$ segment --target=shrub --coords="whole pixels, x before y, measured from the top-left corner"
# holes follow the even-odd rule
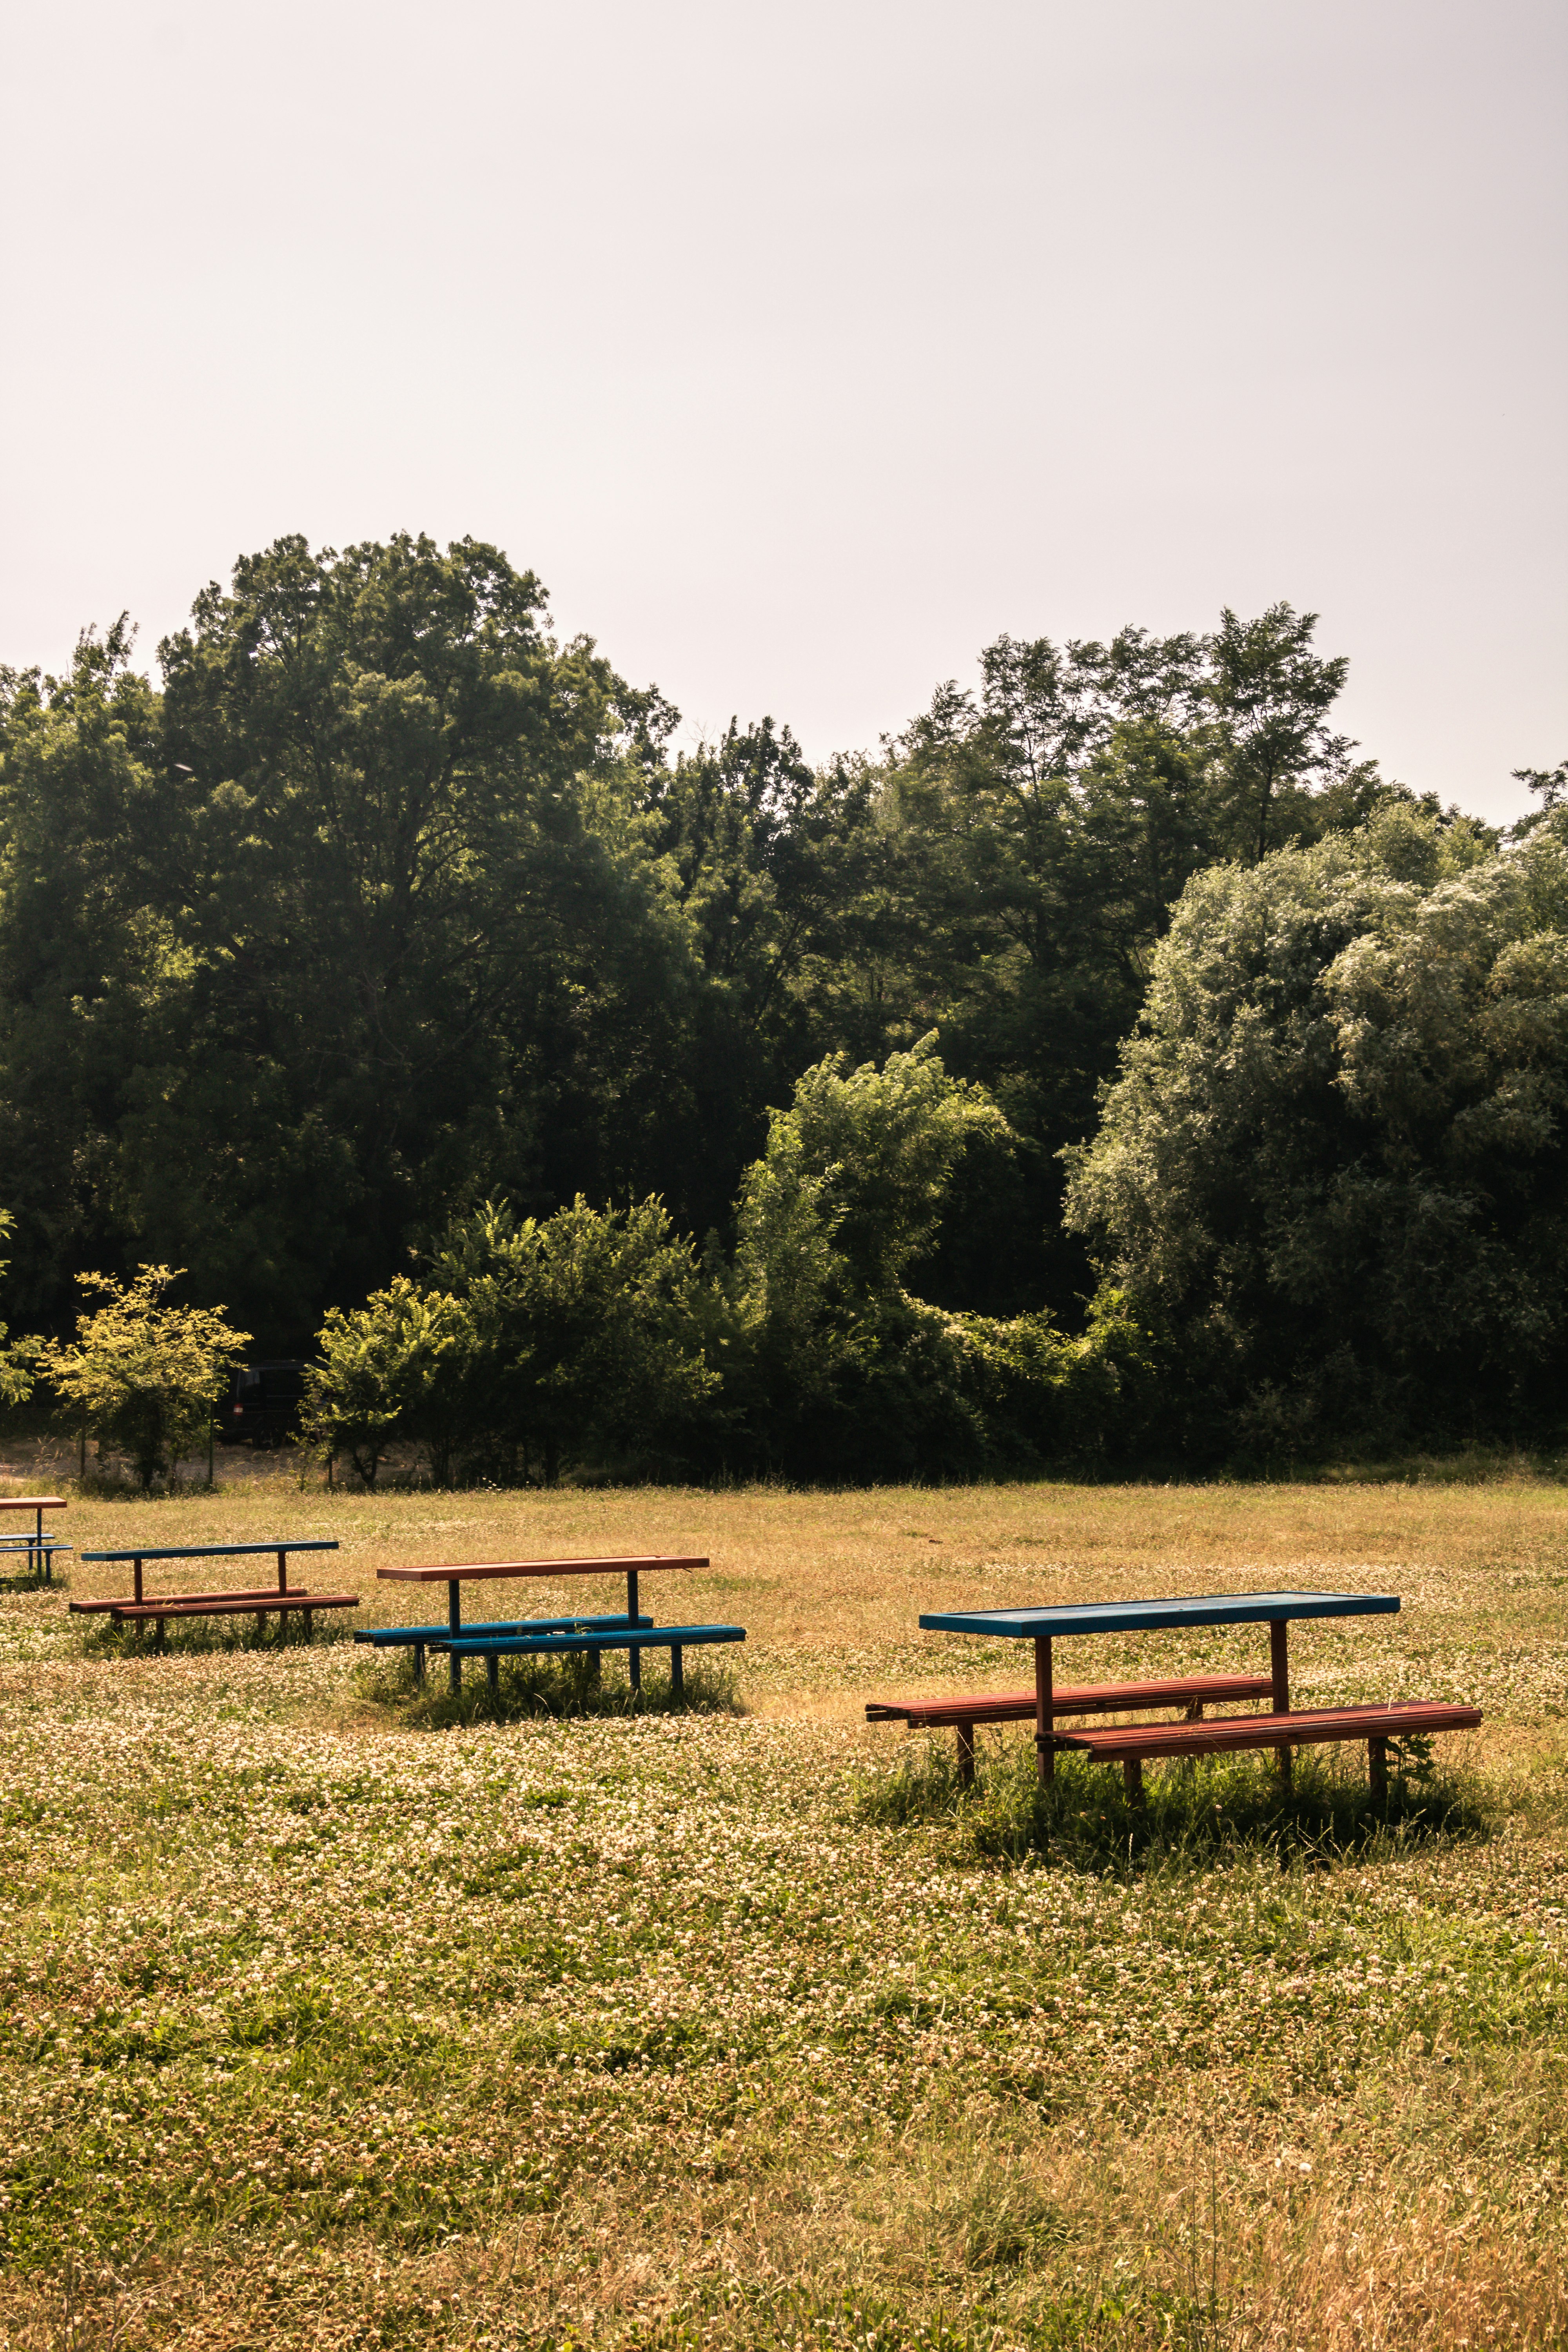
[[[144,1265],[130,1286],[92,1272],[77,1277],[83,1291],[103,1294],[105,1304],[78,1318],[76,1342],[68,1347],[53,1339],[37,1343],[35,1356],[51,1387],[79,1411],[86,1431],[105,1449],[129,1457],[142,1490],[205,1442],[230,1367],[240,1360],[251,1336],[226,1325],[222,1309],[163,1305],[163,1294],[184,1270]]]

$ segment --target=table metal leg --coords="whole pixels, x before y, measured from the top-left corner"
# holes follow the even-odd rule
[[[672,1701],[684,1703],[683,1654],[681,1645],[674,1644],[671,1648],[671,1664],[670,1685]]]
[[[1054,1712],[1052,1699],[1052,1641],[1048,1635],[1037,1638],[1035,1643],[1037,1774],[1041,1783],[1050,1783],[1054,1779],[1055,1751],[1049,1743],[1054,1728]]]
[[[448,1582],[448,1630],[454,1636],[461,1633],[460,1580],[451,1579]],[[455,1694],[461,1688],[462,1660],[456,1653],[448,1653],[449,1687]]]
[[[1288,1714],[1290,1710],[1288,1643],[1289,1624],[1287,1620],[1277,1620],[1270,1622],[1271,1706],[1275,1714]],[[1288,1782],[1291,1776],[1291,1748],[1282,1745],[1275,1751],[1281,1779]]]
[[[635,1627],[639,1612],[637,1571],[634,1569],[628,1570],[626,1578],[628,1630]],[[628,1677],[630,1685],[634,1692],[639,1692],[641,1685],[641,1652],[634,1645],[628,1652]]]
[[[417,1687],[423,1687],[426,1675],[426,1664],[425,1643],[416,1642],[413,1646],[415,1679]]]

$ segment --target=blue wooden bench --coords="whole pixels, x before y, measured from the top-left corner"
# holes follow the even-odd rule
[[[439,1643],[457,1664],[467,1657],[484,1657],[491,1696],[499,1694],[499,1662],[503,1656],[560,1656],[580,1652],[597,1656],[609,1650],[626,1650],[629,1658],[639,1657],[644,1649],[668,1647],[671,1657],[671,1696],[678,1700],[684,1696],[683,1652],[686,1647],[744,1641],[745,1629],[732,1625],[672,1625],[634,1628],[625,1623],[619,1628],[588,1632],[575,1630],[543,1633],[477,1636],[466,1631],[460,1637],[447,1633]]]
[[[622,1613],[600,1616],[542,1618],[470,1624],[463,1629],[469,1635],[487,1638],[575,1630],[626,1629],[634,1623],[640,1628],[651,1627],[653,1620],[639,1615],[634,1622]],[[355,1631],[354,1643],[381,1648],[413,1647],[416,1681],[421,1684],[425,1681],[426,1647],[451,1648],[451,1625],[439,1623],[418,1626],[400,1626]]]
[[[0,1569],[12,1559],[25,1563],[21,1572],[27,1577],[38,1576],[43,1582],[53,1582],[52,1563],[55,1554],[71,1552],[74,1547],[47,1535],[41,1542],[32,1536],[21,1537],[0,1537]]]

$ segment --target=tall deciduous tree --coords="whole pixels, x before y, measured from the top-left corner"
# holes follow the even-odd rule
[[[1391,1437],[1553,1424],[1568,1397],[1568,819],[1552,815],[1520,850],[1500,853],[1477,829],[1395,804],[1359,832],[1205,873],[1190,884],[1157,957],[1143,1022],[1125,1046],[1098,1136],[1075,1156],[1068,1214],[1093,1236],[1109,1276],[1171,1331],[1198,1412],[1213,1400],[1209,1443],[1247,1435],[1299,1444],[1374,1430]]]
[[[402,538],[333,556],[286,539],[198,599],[192,627],[165,643],[161,700],[127,669],[125,634],[83,646],[69,680],[13,682],[0,791],[0,992],[8,1012],[0,1169],[17,1171],[20,1206],[68,1257],[96,1244],[180,1245],[202,1286],[235,1295],[274,1335],[310,1329],[323,1296],[353,1298],[393,1269],[412,1234],[499,1182],[545,1207],[584,1181],[602,1192],[645,1181],[690,1145],[692,930],[647,845],[642,804],[669,715],[656,695],[629,690],[585,640],[558,647],[546,633],[539,583],[487,547]]]

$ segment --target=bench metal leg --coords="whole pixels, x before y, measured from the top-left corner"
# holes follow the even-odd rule
[[[461,1631],[460,1583],[457,1579],[448,1580],[448,1631],[458,1635]],[[453,1693],[461,1691],[462,1660],[457,1654],[448,1652],[449,1686]]]
[[[1271,1711],[1277,1714],[1289,1713],[1289,1653],[1288,1649],[1289,1623],[1285,1619],[1270,1622]],[[1275,1750],[1280,1779],[1289,1785],[1291,1776],[1291,1749],[1285,1745]]]
[[[308,1645],[312,1637],[312,1612],[307,1609],[303,1613],[304,1639]]]
[[[426,1645],[422,1643],[416,1643],[413,1646],[414,1670],[416,1687],[423,1687],[426,1677]]]
[[[637,1570],[628,1570],[626,1581],[627,1600],[626,1603],[628,1629],[636,1626],[639,1613]],[[641,1692],[641,1651],[634,1645],[628,1651],[628,1678],[630,1686],[634,1692]]]
[[[1044,1636],[1035,1640],[1036,1682],[1036,1714],[1037,1775],[1041,1784],[1054,1781],[1055,1749],[1050,1742],[1054,1728],[1051,1637]]]
[[[489,1695],[492,1702],[499,1702],[500,1692],[499,1680],[499,1658],[492,1654],[486,1657],[487,1677]]]
[[[969,1787],[973,1785],[975,1774],[974,1742],[974,1727],[973,1723],[960,1722],[956,1727],[958,1775],[961,1786]]]
[[[1124,1759],[1123,1768],[1127,1799],[1131,1806],[1142,1808],[1145,1802],[1142,1759],[1137,1758]]]
[[[683,1654],[681,1645],[676,1644],[671,1647],[670,1689],[672,1701],[684,1703]]]
[[[1387,1739],[1382,1736],[1368,1739],[1369,1774],[1371,1792],[1373,1801],[1380,1806],[1386,1806],[1388,1795],[1387,1759]]]

